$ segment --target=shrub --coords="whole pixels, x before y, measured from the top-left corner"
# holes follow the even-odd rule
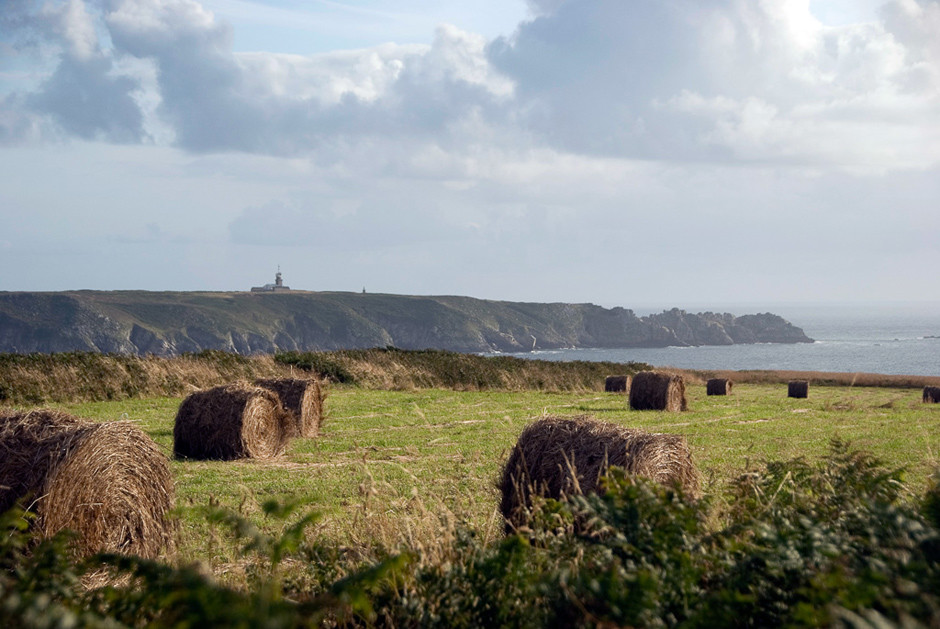
[[[538,504],[532,526],[489,546],[465,536],[450,563],[424,567],[401,593],[386,593],[379,616],[405,626],[425,626],[440,622],[469,626],[575,626],[701,627],[862,626],[936,626],[940,619],[940,531],[925,513],[934,515],[940,488],[933,488],[922,505],[902,500],[901,471],[885,469],[874,457],[835,441],[828,456],[816,463],[800,459],[768,463],[762,471],[745,474],[734,484],[727,511],[714,513],[708,501],[698,501],[649,481],[632,478],[613,468],[604,482],[605,492]]]
[[[70,534],[63,532],[39,542],[28,533],[31,514],[17,506],[0,515],[0,627],[106,627],[105,618],[82,608],[81,601],[80,569],[72,562],[69,550]]]
[[[417,550],[395,554],[363,548],[359,566],[339,552],[312,544],[306,532],[317,517],[273,501],[262,506],[265,517],[282,522],[279,533],[266,533],[240,515],[210,508],[210,521],[231,531],[252,571],[244,591],[224,587],[192,566],[179,567],[122,555],[106,555],[72,566],[66,535],[38,542],[28,535],[24,511],[15,509],[0,517],[0,625],[38,627],[187,626],[247,626],[292,627],[316,625],[422,627],[558,626],[721,627],[940,626],[940,483],[935,482],[922,501],[906,500],[899,470],[886,469],[873,457],[834,441],[829,455],[817,461],[798,459],[771,463],[737,478],[720,512],[709,502],[611,468],[600,493],[536,502],[530,526],[488,544],[470,527],[459,525],[446,552],[423,558]],[[333,565],[310,565],[313,581],[304,588],[285,589],[299,561],[330,561]],[[104,565],[117,580],[86,593],[79,580]]]
[[[335,383],[355,383],[356,379],[342,364],[334,359],[330,354],[317,352],[285,352],[275,354],[274,360],[281,364],[288,365],[315,374],[318,378],[328,380]]]
[[[937,597],[938,558],[934,552],[939,531],[926,520],[916,504],[902,502],[901,470],[888,470],[869,454],[850,450],[843,442],[833,442],[829,456],[814,465],[802,459],[769,464],[763,473],[742,475],[734,485],[732,514],[728,525],[714,537],[716,569],[709,577],[709,593],[697,617],[702,627],[719,619],[730,625],[737,619],[748,619],[748,626],[831,626],[848,611],[855,614],[871,612],[902,625],[908,617],[940,622],[940,601]]]

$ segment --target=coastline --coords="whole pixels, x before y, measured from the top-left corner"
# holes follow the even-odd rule
[[[576,360],[621,362],[638,361],[664,368],[722,371],[785,371],[933,377],[940,376],[940,303],[925,302],[913,304],[792,305],[774,304],[784,318],[803,329],[816,342],[799,344],[760,343],[725,346],[709,346],[617,349],[585,348],[510,354],[522,358],[549,360]],[[763,303],[753,308],[768,307]]]

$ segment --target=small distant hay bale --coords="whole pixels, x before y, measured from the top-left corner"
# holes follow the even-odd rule
[[[32,525],[41,537],[49,537],[66,528],[77,533],[73,547],[83,557],[102,551],[126,553],[154,560],[173,549],[175,526],[168,515],[174,505],[174,489],[167,459],[150,437],[130,421],[96,423],[53,410],[0,413],[0,513],[18,503],[36,515]]]
[[[808,392],[809,382],[804,380],[800,380],[798,381],[790,381],[788,384],[788,397],[793,398],[808,398]]]
[[[615,375],[607,376],[605,382],[605,392],[626,392],[630,389],[631,378],[627,375]]]
[[[320,383],[314,379],[263,379],[255,381],[255,385],[272,391],[277,394],[284,409],[291,414],[292,421],[289,425],[288,437],[319,437],[321,427],[325,417],[325,410],[324,405],[326,394]]]
[[[930,386],[925,386],[923,392],[923,403],[940,403],[940,387]]]
[[[231,460],[243,458],[271,458],[283,453],[291,432],[291,418],[283,408],[277,394],[270,390],[245,383],[235,383],[193,393],[182,402],[176,416],[174,428],[174,457],[204,460]]]
[[[666,485],[676,485],[689,495],[699,495],[699,474],[692,460],[691,451],[684,437],[679,435],[651,433],[597,420],[586,416],[569,418],[546,417],[532,423],[523,430],[503,469],[499,488],[502,495],[500,509],[507,522],[507,531],[525,523],[533,493],[556,499],[575,493],[596,493],[599,480],[609,466],[622,467],[628,473],[645,477]]]
[[[687,401],[685,395],[685,387],[683,378],[678,375],[647,371],[637,373],[634,377],[630,386],[629,403],[632,410],[662,410],[672,412],[687,411]]]
[[[706,384],[706,391],[708,396],[722,396],[732,394],[733,383],[730,379],[714,378],[708,380]]]

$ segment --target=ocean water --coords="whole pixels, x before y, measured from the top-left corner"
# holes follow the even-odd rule
[[[660,348],[652,349],[567,349],[513,354],[525,358],[562,361],[576,360],[621,362],[638,361],[656,366],[697,369],[762,370],[800,370],[907,375],[940,376],[940,302],[908,304],[795,305],[784,304],[748,306],[685,308],[688,312],[711,311],[730,312],[738,316],[760,312],[772,312],[783,317],[817,341],[810,344],[767,344]],[[635,312],[640,316],[661,310],[635,308]]]

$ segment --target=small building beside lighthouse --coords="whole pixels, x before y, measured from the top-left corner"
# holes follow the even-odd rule
[[[291,291],[290,287],[283,284],[282,274],[279,267],[275,276],[275,281],[273,284],[269,283],[259,287],[252,287],[250,292],[280,292]]]

